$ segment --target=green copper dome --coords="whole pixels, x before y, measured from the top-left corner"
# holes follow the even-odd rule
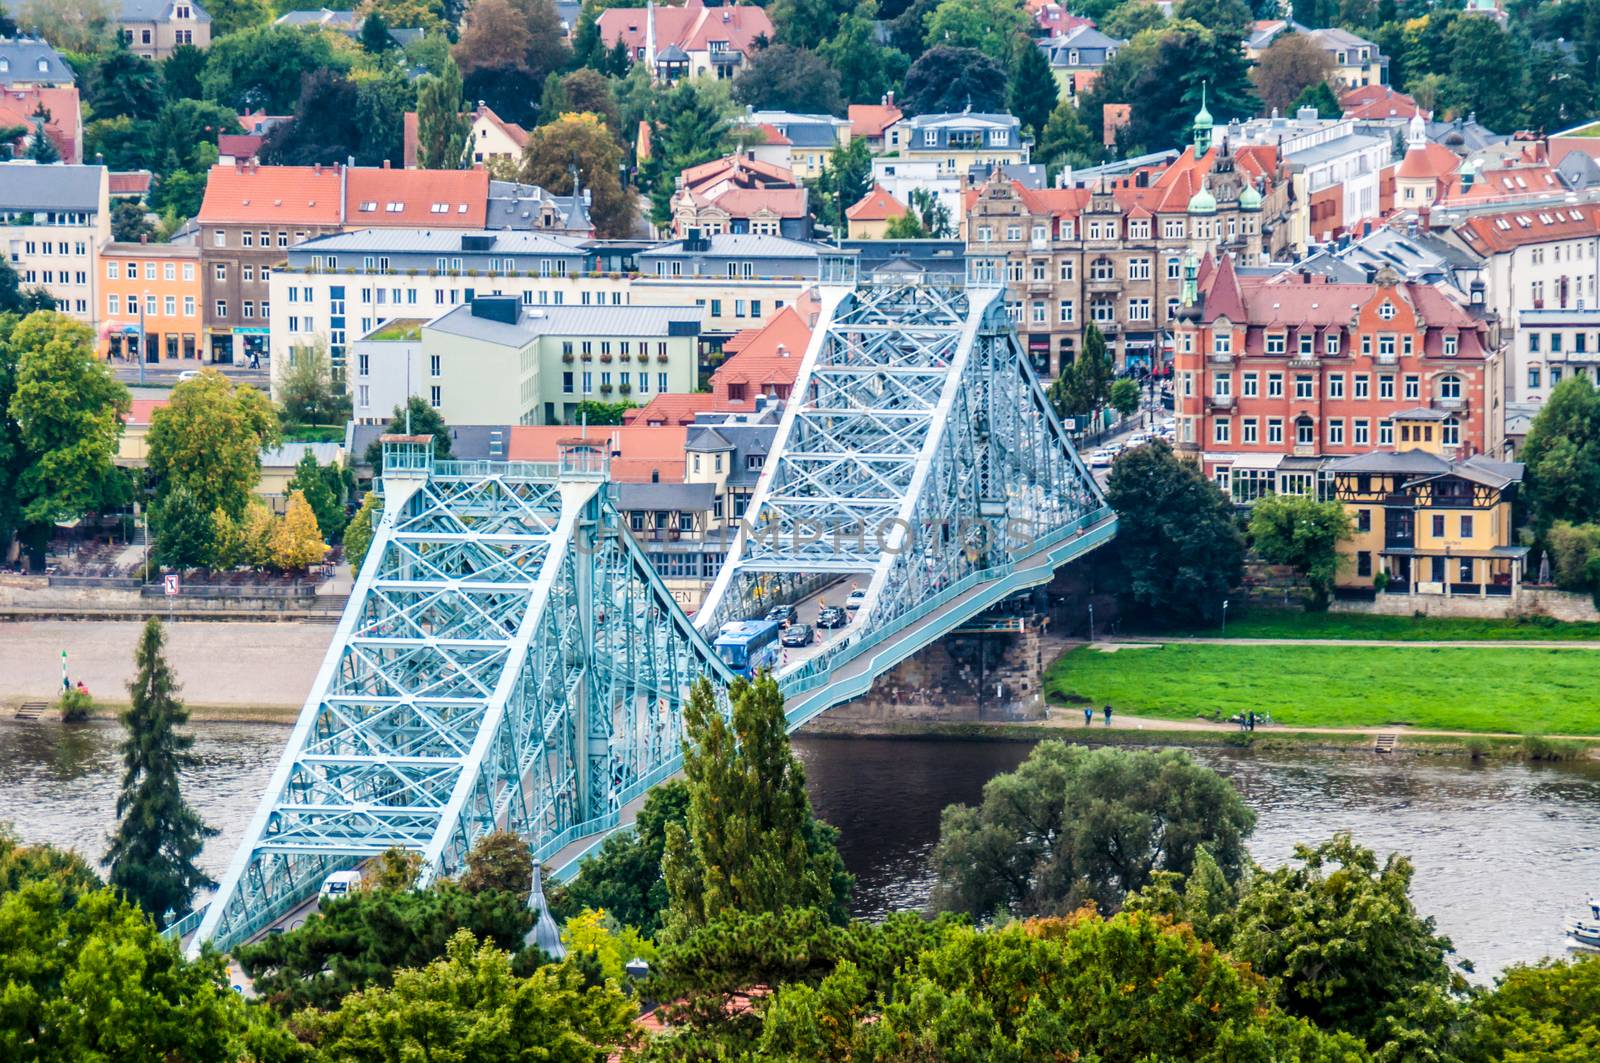
[[[1187,210],[1189,214],[1200,214],[1204,215],[1215,214],[1217,210],[1217,203],[1215,198],[1208,188],[1202,185],[1201,189],[1192,197],[1188,204]]]
[[[1245,185],[1239,196],[1239,206],[1241,210],[1253,211],[1262,209],[1263,196],[1251,185]]]

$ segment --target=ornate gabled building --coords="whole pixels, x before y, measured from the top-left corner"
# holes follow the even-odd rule
[[[790,170],[737,154],[685,169],[679,176],[671,202],[673,236],[682,237],[696,230],[705,235],[744,233],[806,239],[811,235],[808,191]]]

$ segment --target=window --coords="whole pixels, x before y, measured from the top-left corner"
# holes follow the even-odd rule
[[[1445,356],[1453,356],[1457,354],[1458,338],[1455,334],[1450,334],[1443,337],[1442,346],[1442,351]]]
[[[1395,378],[1391,375],[1380,375],[1378,379],[1380,400],[1393,400],[1395,396]]]
[[[1259,378],[1259,374],[1254,372],[1242,373],[1242,396],[1248,398],[1254,398],[1258,396]]]
[[[1327,381],[1328,395],[1329,399],[1343,399],[1345,396],[1345,376],[1341,373],[1330,375]]]
[[[1390,321],[1394,319],[1397,313],[1396,309],[1392,303],[1386,300],[1378,309],[1378,314],[1379,318],[1385,321]]]
[[[247,281],[253,281],[255,278],[255,272],[253,264],[247,264],[242,265],[242,280]]]
[[[1356,531],[1361,532],[1367,532],[1371,531],[1371,509],[1362,508],[1357,510],[1356,519]]]
[[[1378,446],[1393,446],[1393,425],[1391,421],[1385,420],[1379,421],[1379,433]]]
[[[1354,444],[1358,446],[1370,446],[1370,423],[1368,419],[1358,418],[1353,421]]]
[[[1115,279],[1115,265],[1110,259],[1103,257],[1096,259],[1091,266],[1091,281],[1109,281]]]
[[[241,246],[246,247],[254,247],[253,235],[250,231],[241,231]]]
[[[1064,259],[1060,262],[1059,269],[1059,279],[1064,282],[1069,282],[1074,280],[1075,276],[1075,264],[1073,260],[1069,259]]]
[[[1267,376],[1267,398],[1281,398],[1284,394],[1284,375],[1280,372],[1269,372]]]
[[[1214,334],[1212,338],[1212,349],[1214,354],[1231,354],[1231,344],[1232,336],[1226,332]]]
[[[1166,260],[1166,278],[1169,280],[1177,280],[1181,279],[1182,272],[1181,261],[1178,257],[1168,257]]]
[[[1415,400],[1420,398],[1420,377],[1414,374],[1407,374],[1404,379],[1404,398],[1407,400]]]
[[[119,314],[121,305],[119,296],[115,293],[108,295],[108,313],[113,316]]]
[[[589,393],[593,391],[593,375],[591,370],[584,370],[582,373],[582,392]]]
[[[1301,416],[1296,421],[1296,445],[1312,445],[1315,440],[1315,426],[1311,418],[1307,416]]]
[[[1437,538],[1441,538],[1445,536],[1446,532],[1446,520],[1444,515],[1438,514],[1434,514],[1431,519],[1432,535]]]
[[[1128,306],[1128,320],[1133,321],[1149,321],[1151,317],[1151,306],[1149,298],[1130,298]]]
[[[1074,303],[1070,300],[1062,300],[1059,305],[1058,315],[1060,323],[1067,324],[1073,323],[1075,319]]]
[[[1345,427],[1342,419],[1329,420],[1328,427],[1328,442],[1330,446],[1342,446],[1344,443],[1344,433]]]
[[[254,302],[251,300],[244,300],[241,305],[241,317],[244,319],[254,319]]]
[[[163,309],[166,316],[176,316],[177,299],[176,296],[168,295],[164,297],[164,305]]]
[[[1460,445],[1460,427],[1459,420],[1453,416],[1445,419],[1441,428],[1441,441],[1443,445],[1452,447]]]
[[[1241,424],[1242,428],[1242,443],[1249,445],[1258,443],[1258,422],[1256,418],[1247,418],[1242,420]]]
[[[441,387],[437,385],[430,386],[430,405],[434,408],[440,408],[442,405],[442,391]]]
[[[217,300],[215,303],[215,316],[219,318],[226,318],[228,315],[228,304],[226,300]]]
[[[108,260],[107,265],[107,275],[108,279],[118,279],[120,274],[119,263],[114,260]]]
[[[1358,400],[1370,399],[1370,377],[1366,374],[1357,374],[1353,376],[1354,398]]]
[[[1306,358],[1311,358],[1314,354],[1314,336],[1310,331],[1306,331],[1299,334],[1298,339],[1298,352],[1301,357]]]
[[[1147,258],[1135,258],[1127,261],[1128,279],[1133,280],[1149,280],[1151,275],[1151,261]]]
[[[1227,418],[1219,418],[1214,423],[1214,442],[1218,444],[1228,444],[1231,440],[1231,420]]]
[[[664,370],[657,373],[657,392],[665,392],[669,390],[668,375]]]
[[[1370,577],[1372,574],[1372,555],[1370,551],[1359,551],[1357,555],[1357,573],[1358,577]]]
[[[1283,426],[1283,422],[1281,418],[1269,418],[1267,423],[1268,435],[1267,441],[1269,445],[1278,445],[1282,444],[1284,431]]]
[[[430,377],[438,377],[442,376],[442,359],[440,354],[432,354],[430,357]]]
[[[1295,400],[1308,400],[1314,397],[1314,377],[1307,374],[1297,374],[1295,378]]]
[[[1218,397],[1227,397],[1231,395],[1231,373],[1219,373],[1213,379],[1214,388],[1213,394]]]
[[[196,311],[196,301],[194,296],[185,296],[183,303],[183,312],[185,316],[194,316]]]
[[[1330,332],[1325,335],[1325,343],[1324,345],[1325,353],[1329,355],[1337,355],[1340,353],[1341,345],[1340,335],[1336,332]]]
[[[1265,352],[1270,355],[1281,355],[1285,353],[1286,347],[1286,338],[1284,334],[1278,333],[1266,335],[1265,344]]]
[[[227,263],[216,263],[214,269],[214,279],[217,281],[226,281],[227,277]]]
[[[1539,388],[1541,385],[1541,371],[1539,367],[1530,367],[1528,370],[1528,386],[1531,388]]]
[[[167,262],[163,264],[163,280],[172,281],[176,279],[176,264],[171,262]]]

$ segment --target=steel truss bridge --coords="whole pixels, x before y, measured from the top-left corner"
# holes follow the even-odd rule
[[[1018,342],[993,277],[919,279],[822,287],[823,309],[754,496],[722,570],[693,621],[680,610],[614,507],[608,473],[609,442],[596,432],[565,444],[552,464],[437,461],[428,439],[386,437],[382,516],[342,620],[275,774],[212,903],[172,930],[225,949],[250,939],[312,903],[323,878],[398,845],[423,855],[426,878],[456,874],[474,840],[497,829],[515,830],[560,874],[629,817],[647,790],[681,768],[682,705],[695,678],[706,675],[722,696],[733,677],[711,648],[719,626],[849,579],[866,594],[853,623],[819,650],[779,671],[790,728],[857,695],[896,663],[1112,537],[1116,519],[1066,437]]]

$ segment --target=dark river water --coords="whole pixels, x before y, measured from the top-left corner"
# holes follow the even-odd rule
[[[1231,778],[1259,817],[1250,848],[1258,862],[1271,867],[1288,859],[1296,842],[1320,840],[1342,829],[1381,853],[1406,852],[1417,867],[1412,895],[1483,976],[1512,963],[1565,953],[1561,924],[1600,889],[1600,765],[1474,765],[1462,760],[1381,759],[1365,755],[1299,755],[1200,750],[1193,755]],[[986,779],[1021,762],[1029,748],[1021,743],[800,738],[794,744],[807,770],[817,813],[841,829],[843,857],[856,878],[858,914],[870,916],[926,904],[932,884],[928,861],[945,804],[976,801]],[[116,726],[100,724],[68,729],[55,724],[0,722],[0,820],[10,819],[21,838],[72,848],[97,861],[112,824],[119,769]],[[286,726],[204,722],[193,727],[199,764],[184,783],[191,800],[220,833],[205,848],[201,864],[217,878],[238,843],[289,733]]]

